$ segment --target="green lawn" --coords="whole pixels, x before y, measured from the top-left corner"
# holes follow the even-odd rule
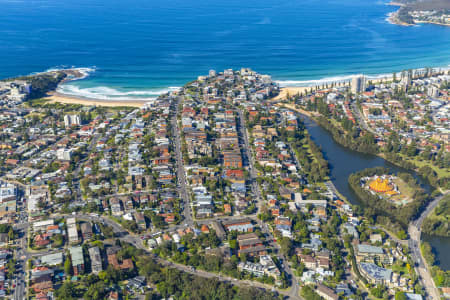
[[[400,193],[399,195],[395,195],[390,198],[392,201],[397,202],[405,200],[405,199],[409,201],[413,198],[414,193],[414,189],[404,181],[399,178],[397,178],[392,181],[396,184]]]
[[[308,155],[312,160],[312,161],[317,163],[318,162],[315,156],[310,149],[309,145],[306,143],[305,142],[302,146],[305,150],[306,148],[306,153],[307,151]]]
[[[396,263],[390,267],[392,270],[392,271],[407,275],[410,275],[408,268],[406,267],[406,263],[402,263],[398,262]]]
[[[420,158],[416,157],[411,158],[405,155],[400,154],[404,160],[410,162],[414,164],[419,168],[423,167],[424,166],[428,166],[432,168],[437,174],[439,178],[450,177],[450,168],[440,168],[432,163],[432,162],[425,160],[420,160]]]

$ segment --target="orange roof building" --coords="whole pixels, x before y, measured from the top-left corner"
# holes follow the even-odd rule
[[[201,228],[201,231],[204,233],[209,233],[210,232],[208,226],[204,224],[203,224]]]
[[[393,185],[389,183],[389,181],[388,179],[384,179],[378,178],[374,180],[369,184],[369,188],[374,191],[378,193],[385,193],[392,192],[394,189]]]

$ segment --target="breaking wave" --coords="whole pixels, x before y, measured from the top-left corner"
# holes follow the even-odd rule
[[[393,73],[386,73],[384,74],[371,75],[363,74],[356,74],[339,76],[320,78],[322,79],[304,80],[277,80],[276,82],[282,87],[311,87],[326,84],[334,83],[347,82],[351,81],[353,77],[358,76],[364,75],[367,80],[372,80],[392,78]],[[449,66],[437,67],[431,68],[435,70],[446,71],[450,71],[450,64]],[[424,71],[426,68],[415,68],[414,71]],[[395,72],[396,76],[400,76],[402,72]]]
[[[156,89],[140,90],[136,90],[126,91],[104,86],[91,87],[87,88],[82,88],[76,85],[70,84],[63,84],[57,88],[57,92],[63,94],[78,97],[86,98],[90,99],[107,100],[153,100],[158,96],[162,94],[179,90],[179,87],[172,87]]]
[[[329,83],[333,83],[347,82],[351,81],[353,77],[362,75],[364,74],[352,74],[354,75],[337,76],[333,77],[329,77],[313,80],[278,80],[277,82],[281,87],[298,86],[305,86],[310,87]],[[392,77],[392,73],[388,74],[372,75],[365,75],[365,77],[369,80],[388,78]]]
[[[89,76],[97,70],[98,69],[94,66],[92,67],[61,67],[51,68],[45,71],[46,72],[58,71],[63,70],[71,70],[78,71],[82,76],[75,79],[75,80],[79,80],[84,79]]]

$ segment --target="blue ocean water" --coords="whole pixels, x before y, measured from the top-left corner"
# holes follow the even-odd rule
[[[209,0],[0,0],[0,78],[31,73],[57,67],[95,67],[95,72],[85,80],[70,83],[63,88],[65,92],[103,99],[140,98],[151,97],[172,87],[180,86],[211,69],[250,67],[257,71],[270,74],[285,84],[296,84],[315,79],[346,76],[359,73],[376,74],[428,66],[447,66],[450,62],[450,28],[433,25],[406,27],[389,24],[386,20],[387,13],[397,10],[384,1],[356,0]]]

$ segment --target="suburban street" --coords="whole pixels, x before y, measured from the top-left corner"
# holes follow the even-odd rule
[[[26,284],[26,280],[27,260],[31,257],[27,252],[27,239],[29,224],[27,220],[28,216],[26,207],[23,203],[22,205],[18,206],[18,223],[14,224],[13,228],[19,236],[15,243],[14,256],[17,261],[16,265],[18,265],[21,270],[15,274],[15,278],[16,286],[14,290],[14,300],[21,300],[25,298],[26,293],[27,289]]]
[[[326,299],[338,299],[339,293],[358,290],[377,298],[375,287],[381,284],[389,288],[382,297],[387,298],[416,287],[417,280],[408,273],[392,268],[393,276],[379,281],[378,268],[388,269],[386,258],[392,266],[397,259],[406,262],[410,250],[418,278],[429,299],[440,299],[439,290],[430,274],[430,268],[420,251],[422,223],[448,192],[432,200],[418,218],[408,225],[409,240],[401,240],[378,223],[374,226],[365,214],[355,213],[337,199],[354,202],[349,194],[347,200],[336,188],[341,186],[339,181],[331,181],[335,173],[321,174],[322,158],[341,149],[332,146],[327,150],[315,149],[305,132],[317,134],[307,123],[301,125],[301,116],[296,111],[310,115],[316,113],[303,111],[299,103],[273,110],[256,102],[272,97],[280,89],[269,77],[244,68],[240,71],[226,70],[218,76],[214,70],[176,92],[162,95],[139,110],[133,109],[115,114],[98,111],[90,126],[82,126],[77,134],[70,123],[78,115],[64,115],[64,129],[61,118],[54,119],[70,137],[52,139],[51,145],[60,140],[62,145],[35,147],[42,142],[37,139],[31,149],[19,149],[27,159],[8,159],[6,170],[19,188],[10,184],[4,184],[2,194],[9,205],[15,197],[14,233],[8,225],[2,236],[14,241],[13,260],[7,263],[6,289],[14,288],[14,300],[25,299],[31,288],[36,293],[42,291],[35,269],[29,279],[28,261],[51,254],[64,253],[65,261],[74,260],[73,272],[65,269],[65,280],[90,272],[79,269],[89,265],[96,274],[102,271],[105,249],[93,243],[103,231],[106,246],[121,241],[143,251],[130,256],[136,261],[143,255],[149,256],[161,265],[206,278],[213,278],[239,287],[252,287],[278,293],[288,299],[303,299],[300,295],[316,294]],[[371,118],[365,119],[367,106],[358,106],[362,98],[355,98],[343,108],[350,120],[357,119],[362,129],[375,133],[383,130],[374,126]],[[366,187],[369,191],[386,194],[393,191],[404,194],[394,175],[383,181],[384,189]],[[113,261],[115,249],[107,248],[108,266],[131,269],[130,262]],[[341,245],[345,232],[354,235],[352,246]],[[60,281],[43,278],[50,289],[58,290]],[[52,265],[60,255],[42,258],[42,266]],[[350,162],[357,158],[342,151],[337,159]],[[346,169],[354,164],[337,165],[327,156],[330,168]],[[136,293],[143,295],[146,291],[142,283],[132,284]],[[366,259],[375,253],[382,258],[382,266]],[[369,157],[353,167],[373,164]],[[211,255],[222,256],[213,268]],[[361,237],[363,233],[370,236],[370,248],[364,249],[369,240]],[[350,257],[349,246],[358,251],[356,257]],[[13,154],[8,143],[3,152]],[[28,127],[31,132],[38,132],[41,128]],[[120,278],[115,284],[130,284]],[[408,249],[389,242],[408,245]],[[12,257],[5,251],[3,259]],[[39,262],[33,262],[33,268],[39,267]],[[87,260],[86,248],[91,246]],[[228,263],[235,273],[229,273]]]
[[[356,102],[353,102],[351,105],[353,112],[357,120],[358,124],[362,124],[361,125],[365,131],[366,130],[376,135],[377,133],[369,126],[367,124],[364,119],[361,115],[361,113],[358,107],[357,106]]]
[[[256,170],[254,166],[254,160],[249,143],[248,137],[248,133],[247,129],[245,125],[245,119],[242,110],[238,108],[239,122],[239,131],[241,139],[242,139],[244,148],[243,151],[244,162],[248,162],[248,169],[250,177],[251,186],[253,194],[256,196],[256,206],[257,210],[256,214],[260,213],[262,205],[262,200],[261,193],[259,189],[258,184],[256,180],[257,174]]]
[[[302,299],[298,296],[298,283],[296,289],[292,287],[289,291],[273,288],[272,286],[253,281],[243,280],[238,280],[234,278],[215,273],[195,269],[189,266],[178,264],[168,261],[156,256],[151,256],[160,264],[175,268],[181,271],[190,273],[199,276],[207,278],[215,278],[223,282],[226,282],[230,284],[245,287],[252,286],[252,287],[264,289],[270,291],[276,291],[280,294],[287,296],[290,299]],[[81,220],[103,223],[111,227],[120,240],[132,244],[137,248],[145,251],[151,254],[147,248],[143,245],[140,235],[132,235],[119,224],[106,217],[100,216],[95,216],[83,214],[77,214],[76,217]],[[40,256],[49,254],[56,251],[47,251],[36,254]],[[66,215],[62,217],[72,217],[72,215]]]
[[[245,280],[240,280],[219,274],[194,269],[188,266],[177,264],[155,257],[159,263],[196,275],[207,278],[216,278],[221,281],[234,285],[246,287],[251,286],[258,288],[274,291],[286,296],[290,299],[302,299],[299,295],[299,285],[285,257],[280,254],[278,244],[274,242],[274,238],[270,232],[268,226],[257,219],[257,214],[260,210],[262,205],[262,199],[260,190],[256,180],[257,175],[254,165],[254,161],[251,152],[243,113],[239,109],[239,127],[241,140],[243,144],[244,159],[247,163],[248,171],[249,169],[252,192],[256,197],[256,201],[257,213],[247,216],[255,221],[260,225],[270,244],[278,253],[278,258],[283,264],[286,272],[291,280],[291,288],[288,290],[281,290],[258,282]],[[183,201],[184,213],[184,220],[182,225],[170,226],[169,231],[174,231],[178,229],[193,225],[193,217],[186,184],[186,177],[181,149],[181,141],[180,130],[177,119],[181,99],[179,96],[174,103],[174,112],[171,116],[172,133],[174,137],[174,142],[179,194]],[[26,285],[25,272],[27,268],[26,264],[29,259],[54,253],[64,251],[64,249],[55,249],[39,251],[32,251],[28,250],[27,240],[28,230],[30,224],[27,219],[26,206],[20,217],[20,221],[14,228],[22,233],[15,255],[19,260],[22,270],[16,278],[17,284],[14,294],[14,299],[24,299],[27,291]],[[66,218],[75,217],[78,219],[94,222],[99,222],[111,227],[118,238],[123,241],[131,244],[138,248],[148,252],[142,241],[142,236],[131,234],[118,223],[107,217],[76,213],[69,215],[54,215]],[[243,218],[240,216],[224,216],[211,219],[198,220],[197,224],[209,224],[212,220],[217,219],[229,220]],[[87,149],[87,153],[92,152],[100,136],[95,134],[89,144]],[[75,188],[78,201],[81,201],[81,196],[79,182],[75,181]],[[82,163],[80,162],[74,172],[76,178],[81,170]],[[109,196],[118,196],[130,194],[131,193],[117,193]]]
[[[179,194],[183,201],[184,213],[184,223],[189,226],[193,225],[193,220],[189,198],[186,185],[186,177],[182,155],[181,146],[181,140],[180,131],[177,118],[179,111],[179,106],[181,98],[177,96],[177,100],[174,102],[175,108],[175,113],[172,114],[171,118],[172,134],[174,137],[175,154],[176,162],[178,186],[179,186]]]
[[[257,202],[256,206],[257,210],[256,215],[260,213],[263,204],[262,199],[261,192],[258,184],[256,180],[257,176],[256,170],[254,166],[254,160],[248,138],[248,133],[247,129],[245,125],[245,121],[243,113],[241,109],[238,110],[239,118],[239,131],[244,143],[244,156],[248,162],[248,168],[250,176],[251,185],[253,194],[256,196]],[[279,260],[283,262],[284,266],[284,269],[288,275],[291,281],[291,287],[289,291],[289,297],[292,299],[302,299],[299,295],[299,284],[296,277],[290,267],[288,260],[284,256],[279,253],[279,245],[275,242],[270,242],[270,245],[277,249],[278,254],[277,255]],[[255,220],[260,226],[262,231],[266,236],[269,241],[274,241],[274,237],[269,230],[268,226],[256,217]]]

